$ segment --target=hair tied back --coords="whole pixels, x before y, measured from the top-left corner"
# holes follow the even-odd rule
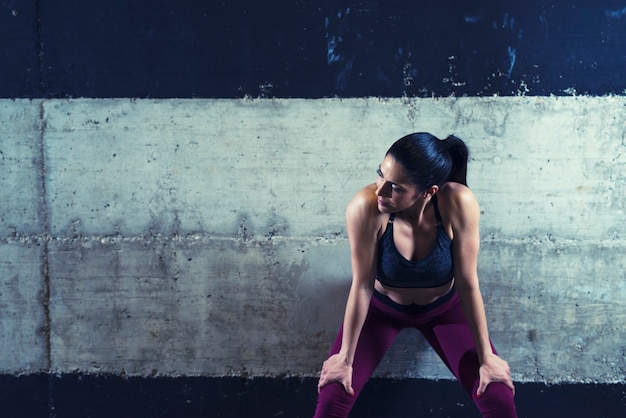
[[[449,180],[463,184],[467,186],[467,165],[469,154],[468,150],[464,142],[459,138],[454,135],[450,135],[445,138],[446,149],[452,161],[452,172]]]

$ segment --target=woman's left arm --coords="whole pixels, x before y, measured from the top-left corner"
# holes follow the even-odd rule
[[[446,202],[442,202],[450,221],[453,234],[452,248],[454,267],[455,284],[466,317],[471,328],[476,346],[480,368],[480,383],[478,389],[477,396],[481,396],[490,382],[503,382],[514,391],[514,387],[507,362],[492,352],[483,300],[480,289],[477,268],[478,255],[480,244],[479,228],[480,214],[479,205],[470,189],[459,184],[449,184],[446,191],[440,194]]]

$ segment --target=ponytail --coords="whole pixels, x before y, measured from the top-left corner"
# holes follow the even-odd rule
[[[452,170],[448,178],[448,181],[457,182],[467,186],[467,172],[468,156],[469,154],[468,149],[464,142],[459,138],[453,135],[450,135],[444,140],[447,146],[447,152],[449,153],[452,166]]]

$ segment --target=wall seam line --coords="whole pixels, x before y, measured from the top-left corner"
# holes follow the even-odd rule
[[[39,104],[39,118],[40,128],[39,145],[40,183],[42,218],[42,275],[43,279],[42,298],[42,306],[44,310],[44,328],[43,333],[45,340],[46,370],[48,377],[47,397],[48,403],[48,416],[52,418],[56,417],[54,402],[54,378],[52,374],[51,331],[50,296],[49,253],[49,239],[50,233],[49,228],[47,190],[47,173],[45,149],[45,133],[47,125],[45,111],[45,100],[41,100]],[[36,45],[38,73],[38,88],[40,97],[45,97],[45,87],[44,76],[42,22],[41,5],[41,0],[35,0],[36,26]]]
[[[39,135],[38,144],[39,148],[38,153],[39,165],[40,173],[39,180],[41,219],[41,233],[42,251],[41,270],[43,279],[41,301],[44,313],[44,323],[42,333],[45,340],[46,372],[48,375],[48,410],[51,417],[55,416],[54,413],[54,403],[52,394],[53,390],[51,339],[50,289],[49,258],[49,244],[50,240],[49,221],[47,194],[47,169],[45,147],[45,135],[47,124],[45,110],[45,99],[39,102]]]

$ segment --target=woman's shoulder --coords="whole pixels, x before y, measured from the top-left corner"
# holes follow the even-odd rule
[[[350,223],[354,222],[359,224],[363,227],[369,225],[373,228],[377,229],[384,215],[378,209],[376,192],[376,184],[371,184],[359,190],[349,202],[346,209],[346,220]]]
[[[348,204],[347,209],[348,211],[352,211],[361,212],[364,214],[374,215],[380,213],[377,209],[376,185],[375,184],[371,184],[364,187],[357,192]]]
[[[476,197],[470,188],[460,183],[454,182],[446,182],[440,189],[437,194],[439,202],[446,203],[453,206],[460,206],[476,204]]]
[[[454,236],[454,231],[465,225],[477,225],[480,217],[480,209],[476,198],[471,190],[466,186],[462,184],[453,182],[449,182],[442,186],[437,195],[438,207],[445,225],[446,224],[451,225],[452,231],[452,236]]]

